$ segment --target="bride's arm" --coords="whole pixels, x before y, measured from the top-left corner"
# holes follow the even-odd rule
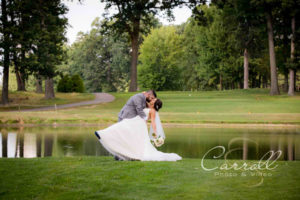
[[[155,120],[155,115],[156,113],[154,109],[151,109],[150,111],[151,123],[153,130],[155,134],[154,138],[158,137],[156,135],[157,132]]]

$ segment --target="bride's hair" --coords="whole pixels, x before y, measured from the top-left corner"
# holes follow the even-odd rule
[[[163,108],[162,107],[162,101],[159,99],[157,99],[154,104],[154,108],[158,113],[159,109]]]

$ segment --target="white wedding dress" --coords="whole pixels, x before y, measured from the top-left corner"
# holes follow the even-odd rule
[[[146,121],[139,116],[135,117],[130,119],[124,119],[120,122],[116,123],[105,129],[96,131],[100,137],[99,141],[103,146],[106,150],[115,156],[117,156],[123,160],[130,160],[153,161],[175,161],[183,159],[178,155],[174,153],[166,153],[158,151],[152,144],[149,137],[148,133],[148,129]],[[150,109],[145,107],[144,111],[148,119]]]

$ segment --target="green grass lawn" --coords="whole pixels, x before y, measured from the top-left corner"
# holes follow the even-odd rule
[[[44,98],[44,94],[34,93],[36,92],[24,91],[10,91],[9,94],[9,101],[10,99],[9,105],[5,106],[0,106],[0,111],[5,111],[23,109],[34,108],[46,106],[51,106],[65,104],[78,102],[90,100],[92,100],[96,97],[93,94],[89,93],[55,93],[55,98],[53,99],[47,100]],[[0,103],[1,105],[1,100]]]
[[[250,89],[248,90],[209,91],[195,92],[158,92],[158,97],[162,99],[163,103],[163,107],[160,112],[161,120],[165,123],[255,123],[293,124],[300,124],[300,95],[298,92],[296,96],[290,97],[285,94],[277,96],[270,96],[268,90],[264,89]],[[122,107],[126,102],[134,93],[110,93],[116,97],[116,100],[110,103],[72,108],[57,111],[14,113],[6,113],[0,112],[0,119],[2,123],[8,124],[17,123],[20,121],[31,124],[50,124],[54,123],[69,124],[77,124],[90,123],[95,124],[108,123],[112,123],[116,122],[118,113]]]
[[[211,172],[204,171],[201,166],[201,159],[186,159],[176,162],[150,162],[128,161],[114,161],[112,157],[73,157],[71,158],[45,158],[23,159],[0,159],[0,199],[44,199],[118,199],[186,199],[190,200],[195,199],[215,200],[234,199],[244,199],[251,200],[264,199],[277,200],[300,199],[300,161],[276,161],[278,167],[272,171],[265,170],[261,171],[269,175],[263,177],[258,175],[252,177],[249,172],[245,172],[247,176],[241,176],[242,171],[229,170],[227,175],[232,174],[237,176],[226,176],[216,175],[215,172],[225,172],[218,170]],[[212,167],[219,166],[225,160],[205,160],[205,167]],[[244,161],[230,160],[230,163],[237,162],[240,166]],[[248,164],[258,163],[256,161],[245,161]],[[262,181],[259,186],[253,186]]]

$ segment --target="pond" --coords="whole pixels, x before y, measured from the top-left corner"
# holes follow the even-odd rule
[[[259,160],[270,150],[276,151],[280,150],[282,154],[278,160],[300,160],[300,128],[289,128],[279,127],[257,128],[253,127],[249,128],[199,127],[190,127],[192,128],[184,127],[165,127],[166,140],[164,145],[158,149],[164,152],[173,152],[178,154],[185,158],[201,158],[211,149],[217,146],[224,146],[227,152],[233,150],[228,156],[229,159]],[[8,158],[21,157],[28,158],[54,156],[52,157],[75,156],[106,156],[110,154],[103,148],[97,139],[94,134],[95,130],[103,129],[105,127],[47,127],[43,127],[17,128],[0,128],[0,157],[10,157]],[[207,154],[205,158],[210,158],[221,153],[220,148],[215,151]],[[223,159],[224,157],[218,158]]]

